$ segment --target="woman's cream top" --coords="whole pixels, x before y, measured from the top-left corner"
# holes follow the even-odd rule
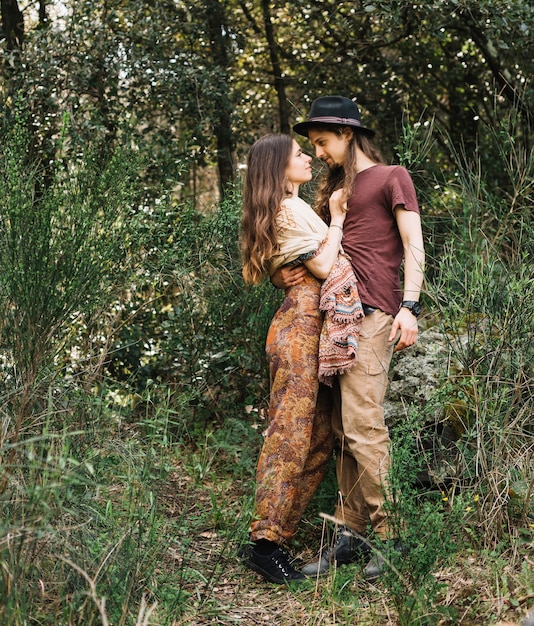
[[[303,255],[316,251],[327,236],[328,226],[319,216],[307,202],[296,196],[284,200],[275,218],[278,229],[278,238],[279,250],[271,260],[270,273],[271,275],[280,267],[296,260]]]

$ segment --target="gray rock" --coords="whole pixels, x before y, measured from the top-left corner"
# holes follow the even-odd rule
[[[412,406],[424,408],[427,414],[425,423],[418,434],[418,444],[431,452],[429,465],[419,478],[422,482],[443,485],[456,475],[455,451],[454,442],[457,436],[454,424],[448,422],[443,404],[435,399],[436,393],[452,369],[457,371],[458,365],[454,360],[448,337],[434,327],[420,333],[417,343],[412,347],[394,354],[389,374],[390,383],[384,404],[385,418],[393,433],[396,424],[406,416]]]
[[[407,405],[424,405],[432,398],[441,381],[445,379],[451,359],[451,351],[447,337],[433,327],[420,333],[417,343],[412,347],[394,354],[389,374],[390,382],[384,405],[385,416],[388,422],[394,423],[397,418],[402,417],[405,413]]]

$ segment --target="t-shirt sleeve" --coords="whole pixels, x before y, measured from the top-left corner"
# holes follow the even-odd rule
[[[403,205],[406,210],[420,212],[415,189],[412,179],[409,173],[404,167],[398,166],[393,171],[390,177],[389,181],[391,197],[391,208],[392,212],[398,205]]]

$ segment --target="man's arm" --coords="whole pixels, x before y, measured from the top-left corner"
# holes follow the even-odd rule
[[[305,265],[292,266],[285,266],[277,269],[270,279],[272,284],[277,288],[282,289],[286,289],[301,283],[304,277],[308,271]]]
[[[424,275],[425,254],[420,217],[418,213],[405,210],[402,205],[395,208],[395,215],[405,254],[404,267],[404,283],[403,300],[418,301],[420,296]],[[396,346],[395,351],[401,350],[412,345],[416,342],[418,334],[417,318],[406,308],[402,307],[396,316],[391,331],[389,340],[393,341],[400,331],[400,338]]]

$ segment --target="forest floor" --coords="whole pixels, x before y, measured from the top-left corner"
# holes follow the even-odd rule
[[[170,552],[168,565],[180,566],[183,576],[183,589],[187,596],[185,610],[172,626],[254,625],[287,626],[389,626],[423,624],[482,626],[493,624],[520,626],[534,606],[534,589],[528,587],[529,583],[519,584],[522,574],[517,571],[507,571],[506,560],[489,561],[487,555],[459,551],[453,562],[433,574],[443,586],[434,604],[428,607],[428,622],[420,612],[417,620],[397,611],[387,590],[380,581],[370,584],[361,577],[361,563],[345,566],[318,580],[311,580],[297,590],[267,583],[254,573],[243,566],[237,554],[248,524],[245,511],[252,487],[249,481],[213,476],[202,481],[195,480],[181,465],[175,471],[162,496],[169,517],[183,516],[194,521],[177,541],[189,547]],[[318,517],[312,520],[304,517],[297,537],[291,547],[294,555],[306,562],[313,559],[321,544],[321,521]],[[534,571],[534,552],[525,558],[526,567]]]

